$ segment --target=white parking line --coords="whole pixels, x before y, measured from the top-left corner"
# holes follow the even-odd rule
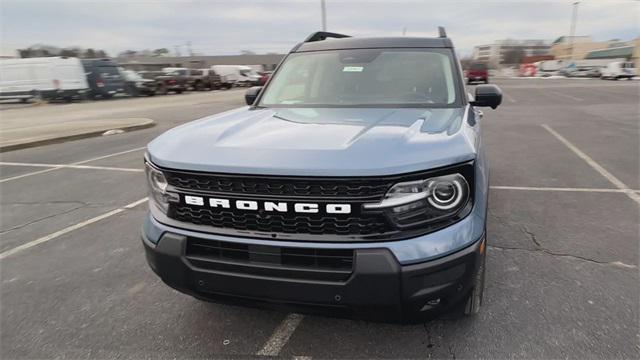
[[[14,166],[33,167],[43,167],[59,169],[61,168],[82,169],[110,170],[116,171],[139,172],[145,171],[142,169],[130,168],[108,167],[81,165],[50,164],[34,163],[26,163],[4,162],[0,162],[0,165]]]
[[[555,91],[549,90],[547,89],[546,91],[555,95],[563,97],[574,100],[575,101],[584,101],[584,99],[570,95]]]
[[[572,188],[550,187],[530,187],[508,186],[490,186],[491,189],[502,190],[511,190],[534,191],[547,191],[570,192],[592,192],[615,193],[625,193],[626,190],[619,189],[597,188]]]
[[[582,159],[587,162],[587,164],[597,171],[619,189],[623,191],[628,197],[640,204],[640,196],[635,191],[631,189],[619,179],[609,172],[587,155],[548,125],[544,124],[540,126],[544,128]]]
[[[506,92],[503,92],[504,97],[511,103],[516,103],[517,101],[511,96]]]
[[[70,165],[77,165],[84,164],[90,162],[104,159],[112,157],[146,149],[146,147],[140,147],[115,153],[101,156],[69,164]],[[49,172],[59,168],[48,168],[50,169],[40,170],[16,176],[3,179],[0,180],[0,184],[1,183],[22,178]]]
[[[9,256],[13,255],[30,248],[49,241],[68,233],[107,218],[139,205],[147,201],[147,197],[136,201],[119,208],[95,217],[65,228],[45,236],[21,245],[0,253],[0,260],[4,259]]]
[[[304,317],[300,314],[292,313],[286,317],[263,346],[261,350],[255,354],[259,356],[278,356],[281,350],[299,325]]]

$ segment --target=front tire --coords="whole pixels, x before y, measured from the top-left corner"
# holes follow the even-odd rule
[[[162,85],[158,88],[157,93],[160,95],[166,95],[168,94],[168,90],[166,86],[164,85]]]
[[[463,315],[469,317],[477,315],[479,313],[482,303],[485,285],[486,259],[486,255],[482,257],[482,258],[478,272],[476,276],[476,282],[473,289],[472,289],[465,302],[465,305],[463,311]]]

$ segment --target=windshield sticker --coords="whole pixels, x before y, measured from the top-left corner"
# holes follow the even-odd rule
[[[361,72],[363,71],[363,67],[361,66],[346,66],[343,68],[343,72]]]

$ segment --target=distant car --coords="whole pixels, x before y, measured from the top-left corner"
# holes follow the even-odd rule
[[[467,83],[470,84],[473,82],[482,82],[486,84],[489,82],[489,74],[488,69],[486,64],[482,63],[473,63],[467,71]]]
[[[560,71],[560,74],[567,77],[582,78],[588,77],[592,78],[596,78],[601,77],[601,73],[599,67],[581,68],[570,67]]]
[[[132,96],[137,96],[144,95],[151,96],[155,95],[158,87],[158,83],[153,79],[146,79],[141,76],[134,71],[130,70],[126,70],[122,69],[121,72],[125,80],[125,89],[126,93]]]
[[[82,63],[84,67],[90,89],[89,96],[93,99],[99,97],[105,99],[111,98],[117,94],[121,94],[125,93],[125,81],[118,68],[118,64],[109,59],[83,59]]]
[[[162,95],[166,95],[170,92],[174,92],[180,94],[188,89],[187,75],[181,75],[177,72],[153,71],[141,71],[137,73],[144,78],[154,80],[157,82],[156,94]]]
[[[617,61],[609,63],[606,67],[601,70],[601,78],[604,79],[614,79],[614,80],[626,78],[627,79],[631,79],[636,76],[636,70],[634,64],[630,62]]]
[[[22,101],[27,101],[32,98],[37,97],[48,100],[62,99],[68,101],[77,98],[83,99],[89,91],[84,69],[79,59],[63,57],[47,57],[43,58],[9,59],[0,61],[0,99],[18,99]]]
[[[198,91],[207,90],[212,90],[222,88],[221,77],[210,69],[189,69],[189,75],[190,79],[193,89]]]
[[[210,68],[220,75],[224,84],[228,87],[235,85],[240,86],[250,86],[258,84],[260,77],[256,70],[248,66],[240,65],[215,65]]]

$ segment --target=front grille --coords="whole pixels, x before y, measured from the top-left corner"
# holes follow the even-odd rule
[[[387,218],[380,213],[372,215],[360,215],[356,217],[330,216],[326,214],[322,216],[315,216],[290,213],[285,213],[274,215],[263,215],[259,213],[230,209],[223,210],[186,206],[177,206],[170,211],[170,216],[176,220],[188,222],[199,225],[206,225],[221,228],[228,228],[243,231],[294,234],[329,235],[352,235],[361,236],[383,234],[391,230]]]
[[[165,175],[169,184],[180,189],[210,192],[215,193],[231,193],[239,195],[265,195],[291,197],[353,198],[380,198],[394,184],[394,179],[368,179],[364,178],[354,179],[345,178],[335,179],[268,177],[241,176],[221,174],[203,174],[166,171]]]
[[[347,280],[353,270],[354,260],[354,249],[327,249],[286,247],[244,244],[188,237],[185,256],[193,265],[201,268],[266,276],[290,278],[335,281],[342,281]]]
[[[179,194],[179,200],[170,204],[166,216],[180,224],[196,224],[195,230],[223,235],[298,241],[346,242],[353,241],[383,241],[403,239],[420,235],[450,225],[468,214],[473,202],[456,216],[441,220],[427,211],[396,214],[389,210],[366,210],[362,204],[379,202],[394,184],[457,172],[463,174],[467,178],[473,193],[473,163],[465,163],[435,170],[405,174],[373,177],[317,177],[252,175],[192,172],[162,169],[168,183],[167,191]],[[318,211],[312,213],[295,210],[294,204],[300,205],[310,203],[317,206]],[[329,205],[350,205],[351,212],[342,214],[328,210]],[[266,202],[289,205],[283,210],[266,209]],[[237,202],[258,204],[252,209],[238,209]],[[210,205],[210,200],[227,201],[226,205]],[[197,198],[199,202],[187,201],[186,197]]]

